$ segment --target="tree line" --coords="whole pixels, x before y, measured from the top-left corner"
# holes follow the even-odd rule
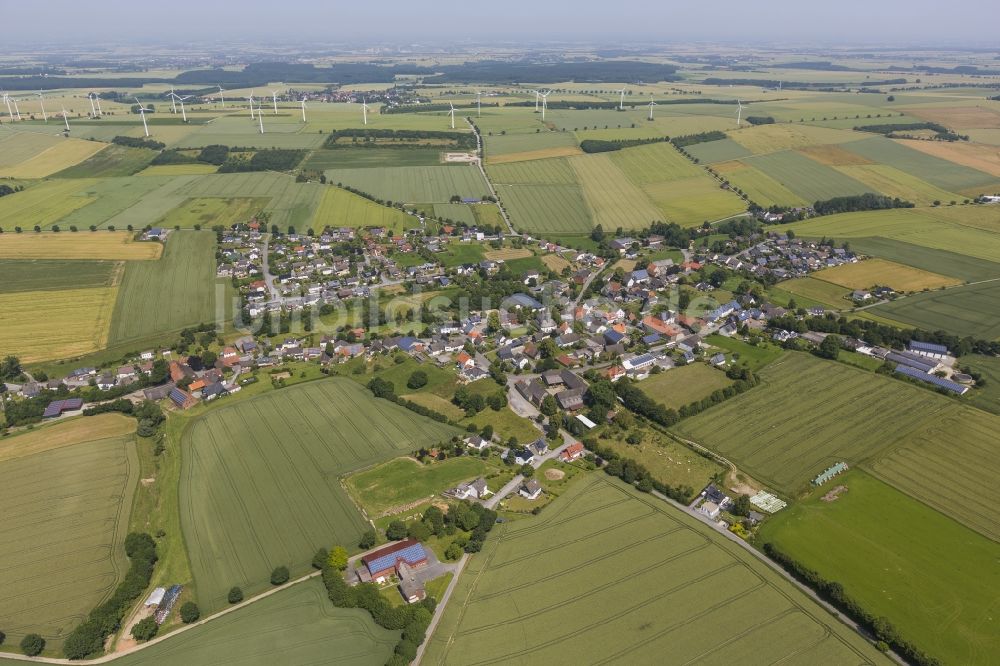
[[[855,126],[853,130],[882,134],[890,138],[894,138],[909,132],[924,130],[929,130],[935,132],[935,139],[953,142],[960,140],[969,141],[969,136],[961,135],[940,124],[932,122],[918,122],[916,123],[892,123]]]
[[[128,147],[137,148],[146,148],[156,150],[161,150],[166,147],[164,143],[146,138],[122,136],[117,136],[112,139],[112,143]]]
[[[701,143],[704,143],[729,138],[723,131],[710,131],[695,134],[673,137],[670,141],[676,148],[681,148]]]
[[[241,157],[228,159],[218,168],[218,173],[237,173],[267,171],[289,171],[295,168],[304,158],[306,151],[295,149],[265,149],[255,152],[249,160]]]
[[[669,141],[669,137],[657,137],[655,138],[625,140],[609,140],[587,139],[580,142],[580,148],[586,153],[596,153],[617,151],[626,148]]]
[[[324,148],[333,149],[368,145],[372,140],[383,139],[402,142],[436,140],[445,140],[451,142],[450,147],[456,149],[475,149],[477,144],[475,135],[469,132],[447,131],[376,129],[357,128],[347,128],[332,131],[324,142]],[[337,143],[342,138],[361,139],[362,143]],[[421,105],[421,111],[427,111],[429,105]],[[449,106],[442,110],[450,110]],[[378,144],[381,148],[386,144]]]
[[[819,216],[850,212],[904,208],[915,208],[914,203],[900,199],[872,193],[865,193],[860,195],[841,196],[826,200],[815,202],[813,206],[815,213]]]
[[[672,486],[653,478],[652,474],[641,464],[630,458],[622,456],[611,448],[602,446],[592,438],[587,438],[581,441],[587,449],[605,462],[604,471],[609,475],[614,476],[644,492],[650,492],[654,490],[680,503],[687,504],[694,498],[695,490],[688,485]]]

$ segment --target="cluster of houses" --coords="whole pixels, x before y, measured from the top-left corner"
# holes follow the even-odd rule
[[[745,271],[755,277],[771,276],[779,280],[803,277],[813,272],[849,263],[857,263],[859,260],[856,254],[849,250],[790,237],[786,233],[767,233],[764,238],[744,251],[731,255],[710,252],[706,259],[711,263],[735,271]]]

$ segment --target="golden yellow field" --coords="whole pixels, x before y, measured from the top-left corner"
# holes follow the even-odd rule
[[[907,113],[927,121],[935,122],[957,130],[977,128],[1000,128],[1000,110],[996,110],[996,105],[990,105],[994,108],[984,108],[987,103],[984,99],[983,106],[951,107],[911,107],[907,109]]]
[[[19,292],[0,295],[0,310],[3,314],[4,323],[0,328],[0,355],[14,355],[26,363],[76,356],[94,352],[106,345],[117,294],[118,287],[95,288],[39,292]]]
[[[197,163],[199,164],[176,164],[154,165],[148,167],[135,175],[144,176],[160,176],[199,175],[212,174],[216,172],[218,167],[213,165]]]
[[[67,421],[60,422],[48,427],[32,429],[16,436],[0,439],[0,462],[30,455],[53,449],[129,434],[136,430],[136,420],[119,413],[106,413],[91,417],[77,418]]]
[[[578,147],[570,146],[562,146],[536,150],[511,153],[487,157],[487,163],[492,164],[498,164],[549,158],[558,157],[566,157],[584,154]]]
[[[46,177],[52,174],[79,163],[105,148],[109,144],[93,141],[88,141],[77,139],[64,139],[57,144],[26,160],[16,165],[0,169],[0,177],[21,178],[29,179]]]
[[[495,250],[491,250],[484,253],[486,259],[495,261],[500,260],[506,261],[524,258],[532,256],[532,252],[528,249],[504,248],[506,249]]]
[[[866,289],[876,285],[886,285],[898,291],[918,291],[962,284],[961,280],[918,269],[882,259],[870,259],[854,264],[847,264],[823,270],[814,274],[814,278],[851,289]]]
[[[798,149],[803,153],[822,164],[830,166],[840,166],[874,164],[871,160],[843,148],[838,145],[818,145],[805,147]]]
[[[566,268],[571,266],[570,262],[557,254],[547,254],[542,256],[542,261],[548,269],[558,274],[560,274]]]
[[[961,142],[927,141],[910,141],[900,140],[899,142],[913,149],[996,176],[1000,176],[1000,147],[994,146]]]
[[[54,224],[75,210],[93,202],[94,198],[75,195],[99,181],[92,179],[73,179],[69,180],[48,181],[29,187],[22,191],[0,198],[0,224],[6,232],[12,232],[16,225],[29,232],[36,225],[44,227]]]
[[[63,231],[58,233],[50,232],[37,233],[28,231],[20,234],[8,232],[0,234],[0,259],[81,259],[122,261],[127,260],[154,260],[159,258],[163,247],[160,243],[133,241],[130,232],[84,231],[74,233]]]

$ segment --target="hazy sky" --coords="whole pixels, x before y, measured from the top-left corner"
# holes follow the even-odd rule
[[[77,0],[0,0],[4,41],[41,40],[82,43],[92,39],[133,43],[147,38],[162,41],[172,36],[185,41],[213,36],[220,39],[269,38],[274,41],[315,40],[385,43],[390,37],[408,43],[450,39],[462,41],[481,39],[563,40],[576,38],[627,43],[629,39],[673,41],[706,40],[807,44],[814,41],[850,44],[952,44],[1000,45],[996,21],[1000,16],[997,0],[825,0],[739,0],[623,0],[449,0],[333,0],[100,0],[88,3]]]

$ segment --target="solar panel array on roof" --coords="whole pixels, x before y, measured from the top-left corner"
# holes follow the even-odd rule
[[[43,413],[43,418],[51,418],[59,415],[66,411],[71,411],[81,409],[84,401],[80,398],[71,398],[67,399],[54,401],[47,406]]]
[[[188,398],[187,394],[182,390],[176,387],[171,390],[169,396],[172,401],[180,407],[184,406]]]
[[[895,363],[900,366],[906,366],[915,369],[924,373],[928,373],[934,370],[937,366],[937,362],[928,362],[925,358],[916,356],[916,355],[903,352],[890,352],[884,359]]]
[[[957,383],[937,376],[921,372],[913,368],[902,366],[897,366],[896,372],[950,391],[962,395],[968,391],[969,387]]]
[[[422,544],[416,543],[403,549],[379,557],[373,560],[365,561],[370,572],[374,573],[395,567],[396,563],[401,560],[411,564],[416,564],[428,559]]]
[[[915,351],[921,351],[945,355],[948,354],[948,348],[942,345],[917,341],[909,341],[909,349]]]

